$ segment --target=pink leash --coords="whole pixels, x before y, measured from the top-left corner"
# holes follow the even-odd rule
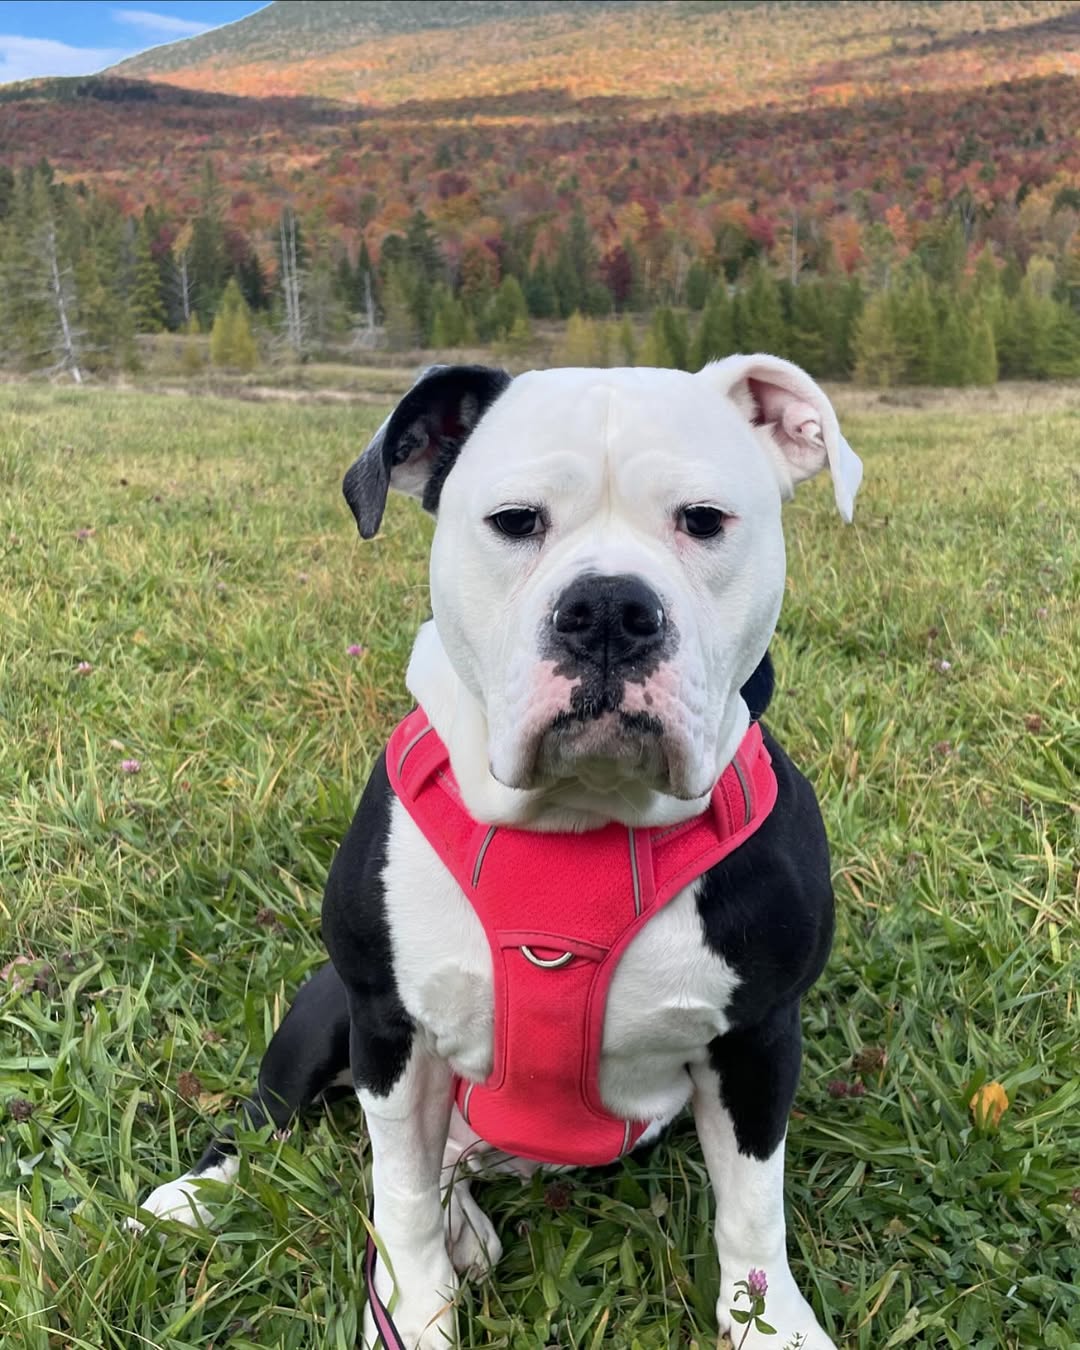
[[[369,1232],[365,1255],[364,1268],[365,1282],[369,1304],[385,1350],[408,1350],[399,1334],[387,1308],[376,1291],[375,1280],[375,1270],[377,1258],[377,1250],[373,1239]],[[374,1212],[373,1207],[370,1213],[371,1228],[374,1228]]]

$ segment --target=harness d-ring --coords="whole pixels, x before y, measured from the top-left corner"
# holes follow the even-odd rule
[[[536,955],[528,945],[521,945],[520,950],[527,960],[536,966],[543,969],[554,969],[567,965],[574,957],[574,952],[568,950],[558,957],[551,959],[545,959]]]

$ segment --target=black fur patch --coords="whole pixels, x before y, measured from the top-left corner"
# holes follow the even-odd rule
[[[415,1025],[399,998],[395,976],[383,880],[393,794],[386,771],[384,753],[376,763],[348,833],[333,862],[327,882],[322,911],[323,939],[345,990],[350,1024],[350,1060],[355,1083],[381,1096],[389,1092],[405,1069],[411,1049]]]
[[[436,366],[429,369],[407,393],[364,452],[347,471],[343,481],[343,493],[365,540],[378,533],[395,467],[425,458],[430,468],[421,496],[424,509],[436,513],[442,487],[462,447],[486,410],[512,381],[505,370],[481,366]]]
[[[733,1029],[710,1045],[710,1059],[720,1075],[722,1096],[733,1118],[739,1150],[761,1159],[769,1157],[782,1137],[798,1079],[801,1049],[798,1015],[800,998],[821,974],[831,946],[834,920],[829,855],[822,817],[812,788],[767,730],[764,736],[779,786],[776,806],[757,831],[704,876],[696,900],[707,945],[728,963],[740,979],[728,1011]]]

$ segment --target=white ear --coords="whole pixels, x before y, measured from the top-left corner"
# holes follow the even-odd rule
[[[796,484],[816,474],[828,464],[832,477],[836,504],[845,521],[852,521],[854,500],[862,478],[862,464],[841,433],[833,406],[815,381],[799,367],[783,359],[763,354],[731,356],[703,367],[697,377],[731,399],[753,428],[776,468],[783,495],[790,498]]]

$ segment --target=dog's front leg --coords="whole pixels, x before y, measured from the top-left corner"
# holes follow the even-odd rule
[[[388,1306],[396,1289],[393,1321],[407,1350],[445,1350],[454,1340],[454,1299],[456,1279],[447,1249],[440,1193],[440,1176],[451,1111],[452,1089],[450,1067],[430,1054],[419,1032],[414,1034],[405,1067],[387,1090],[382,1083],[374,1085],[364,1071],[365,1055],[356,1042],[364,1033],[353,1024],[353,1070],[371,1144],[375,1230],[390,1267],[380,1256],[376,1266],[375,1286],[382,1303]],[[379,1336],[371,1304],[365,1314],[365,1344],[372,1350]]]
[[[799,1074],[801,1051],[798,1003],[778,1012],[762,1025],[717,1038],[710,1047],[710,1063],[693,1069],[695,1121],[714,1193],[716,1208],[715,1237],[720,1266],[721,1288],[717,1309],[719,1328],[746,1350],[834,1350],[833,1342],[825,1335],[790,1273],[786,1249],[783,1183],[787,1121]],[[748,1298],[737,1296],[736,1283],[747,1280],[750,1270],[763,1272],[767,1285],[764,1321],[777,1330],[775,1335],[762,1334],[752,1327],[742,1342],[745,1326],[732,1319],[732,1312],[749,1310]]]

